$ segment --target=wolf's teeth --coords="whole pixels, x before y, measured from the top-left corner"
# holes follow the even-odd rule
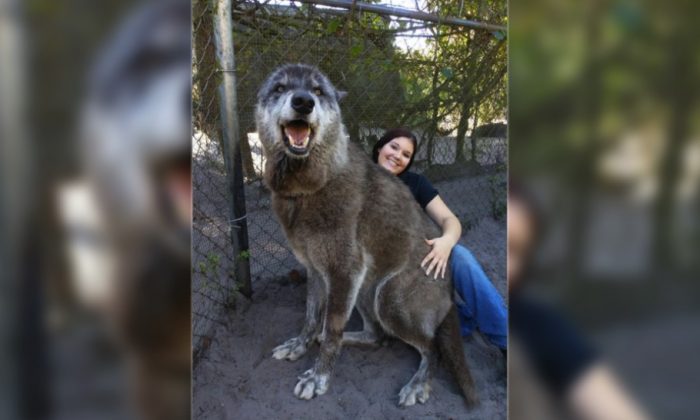
[[[296,143],[298,142],[292,141],[290,142],[293,147],[300,148],[304,148],[308,146],[310,138],[310,136],[308,136],[302,140],[301,144]]]

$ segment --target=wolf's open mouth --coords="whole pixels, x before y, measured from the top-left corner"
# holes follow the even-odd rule
[[[282,125],[282,128],[284,140],[290,151],[296,154],[303,154],[307,152],[310,140],[313,135],[313,132],[310,126],[306,121],[300,120],[294,120]]]

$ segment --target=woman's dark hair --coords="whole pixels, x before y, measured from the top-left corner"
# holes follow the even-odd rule
[[[418,144],[417,139],[411,131],[403,128],[397,128],[386,131],[384,134],[375,144],[372,151],[372,160],[376,163],[378,163],[378,159],[379,151],[388,143],[395,138],[404,137],[408,138],[413,142],[414,151],[411,155],[410,159],[403,172],[407,171],[413,163]]]
[[[532,252],[540,248],[544,237],[548,233],[544,210],[539,199],[530,186],[520,181],[519,177],[509,174],[508,181],[508,199],[509,203],[517,202],[523,207],[531,227],[532,236],[530,246]],[[531,272],[531,267],[525,267],[524,272]]]
[[[508,178],[508,205],[517,205],[525,211],[526,223],[530,224],[531,237],[526,252],[524,264],[517,276],[522,279],[516,282],[517,287],[509,287],[509,293],[511,298],[521,290],[524,283],[528,282],[536,276],[534,264],[534,256],[541,245],[543,234],[543,218],[541,209],[539,203],[531,189],[527,186],[520,182],[518,177],[511,173]]]

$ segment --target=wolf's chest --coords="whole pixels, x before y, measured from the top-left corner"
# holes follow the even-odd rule
[[[298,233],[308,235],[318,234],[319,235],[329,234],[347,223],[350,217],[351,217],[341,203],[318,194],[307,196],[301,196],[292,198],[277,196],[273,198],[273,208],[278,219],[285,230],[289,233]]]

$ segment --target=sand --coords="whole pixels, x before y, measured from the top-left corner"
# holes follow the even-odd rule
[[[296,275],[257,280],[253,300],[239,299],[235,306],[212,331],[208,345],[194,370],[193,385],[193,419],[400,419],[404,418],[455,419],[505,419],[507,415],[506,402],[506,364],[499,350],[487,343],[477,334],[464,338],[464,351],[477,387],[480,404],[471,410],[467,408],[454,380],[441,363],[433,380],[431,398],[425,403],[406,408],[398,407],[398,392],[414,373],[419,363],[418,352],[398,340],[391,340],[386,346],[375,348],[345,346],[338,359],[328,392],[309,401],[298,400],[292,393],[298,376],[311,367],[318,350],[317,344],[304,356],[295,362],[274,360],[271,356],[271,348],[298,334],[303,323],[305,307],[305,282]],[[493,245],[493,238],[502,238],[504,228],[500,224],[487,220],[466,234],[463,241],[483,264],[487,274],[493,277],[498,288],[503,294],[505,283],[498,261],[506,255],[499,241]],[[361,319],[354,313],[346,330],[361,330]]]

